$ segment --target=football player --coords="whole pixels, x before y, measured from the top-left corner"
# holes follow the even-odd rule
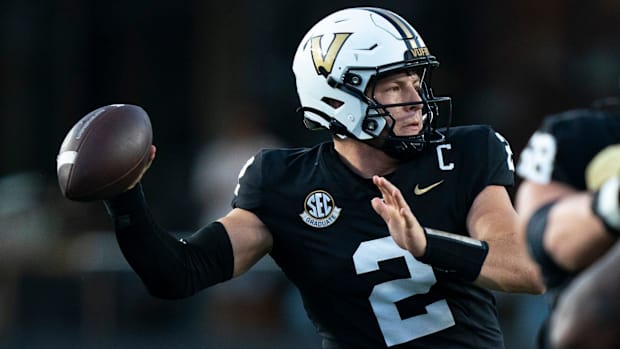
[[[288,278],[299,288],[307,313],[322,338],[324,348],[503,348],[503,340],[492,290],[541,294],[543,287],[538,271],[517,234],[517,217],[506,188],[515,181],[512,154],[508,141],[489,126],[438,127],[440,115],[449,120],[450,98],[434,96],[430,84],[432,71],[439,64],[415,29],[399,15],[381,8],[354,8],[337,11],[316,23],[302,40],[294,56],[293,67],[305,125],[311,129],[327,129],[333,133],[333,140],[310,148],[261,150],[242,168],[229,213],[179,242],[156,224],[150,213],[140,184],[106,202],[123,254],[154,297],[182,298],[246,272],[265,254],[270,254]]]
[[[552,312],[559,296],[576,275],[602,256],[615,242],[620,231],[620,211],[618,207],[618,195],[620,167],[620,136],[620,110],[616,100],[609,99],[612,103],[599,104],[593,107],[566,111],[546,117],[540,127],[531,137],[519,159],[517,174],[524,179],[516,193],[516,207],[523,221],[523,229],[532,255],[539,265],[547,288]],[[546,322],[540,331],[539,342],[540,349],[552,347]]]

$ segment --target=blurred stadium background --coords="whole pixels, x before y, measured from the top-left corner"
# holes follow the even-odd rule
[[[143,182],[154,213],[162,225],[184,235],[228,206],[238,169],[258,146],[279,144],[304,147],[326,138],[327,134],[306,132],[295,109],[298,104],[290,65],[298,42],[311,25],[330,12],[349,6],[376,5],[395,10],[411,21],[442,64],[432,81],[436,93],[453,97],[454,124],[489,123],[510,140],[517,159],[530,134],[545,114],[588,105],[596,98],[618,94],[620,71],[620,4],[617,0],[436,1],[263,1],[105,0],[4,0],[0,2],[0,348],[320,348],[320,343],[302,312],[297,293],[267,259],[247,275],[231,283],[215,287],[183,301],[162,301],[149,297],[120,254],[102,203],[72,203],[61,197],[56,180],[55,157],[65,134],[80,117],[100,106],[117,102],[141,105],[151,116],[159,156]],[[546,311],[543,296],[497,294],[507,348],[532,349],[536,330]]]

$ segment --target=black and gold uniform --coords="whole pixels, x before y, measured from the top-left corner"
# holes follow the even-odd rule
[[[487,290],[433,271],[432,267],[418,261],[407,251],[400,248],[394,243],[382,218],[375,213],[370,203],[371,199],[381,195],[371,180],[359,177],[342,162],[333,147],[333,143],[327,142],[308,149],[263,150],[250,160],[243,171],[233,205],[254,212],[270,230],[274,240],[271,255],[287,276],[300,290],[308,314],[323,338],[325,348],[379,348],[389,346],[400,348],[503,348],[493,295]],[[387,178],[399,188],[422,226],[467,236],[466,217],[475,197],[488,185],[511,186],[514,180],[510,148],[504,139],[490,128],[482,126],[451,127],[445,143],[428,148],[412,160],[406,162]]]

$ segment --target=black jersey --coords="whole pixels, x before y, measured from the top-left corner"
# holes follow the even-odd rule
[[[370,179],[360,178],[340,160],[330,141],[311,148],[297,149],[262,150],[242,170],[233,205],[254,212],[270,230],[274,240],[271,255],[287,276],[300,290],[307,313],[322,337],[324,348],[494,348],[503,348],[503,341],[492,293],[485,289],[443,276],[395,244],[384,221],[372,208],[370,199],[381,195]],[[451,127],[446,142],[428,148],[414,159],[404,163],[388,179],[400,189],[420,223],[426,227],[467,235],[466,217],[474,199],[488,185],[511,186],[514,180],[511,152],[507,140],[487,126]]]
[[[516,173],[521,177],[539,183],[544,184],[554,181],[564,183],[578,190],[586,190],[585,175],[585,169],[594,156],[608,145],[620,143],[620,110],[577,109],[547,116],[538,130],[531,136],[526,147],[520,155]]]

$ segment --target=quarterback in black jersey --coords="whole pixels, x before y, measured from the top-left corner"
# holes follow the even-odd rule
[[[182,298],[246,272],[262,257],[269,253],[290,280],[299,288],[308,315],[323,339],[323,348],[504,348],[492,291],[540,293],[544,290],[538,271],[517,233],[517,216],[505,187],[513,184],[514,170],[509,143],[488,126],[437,127],[439,114],[450,101],[447,97],[435,97],[430,86],[430,73],[438,64],[415,29],[398,14],[379,8],[354,8],[337,11],[318,22],[303,38],[294,56],[293,67],[305,125],[312,129],[328,129],[334,134],[333,141],[302,149],[260,150],[241,171],[232,204],[230,213],[179,242],[154,222],[139,183],[106,202],[122,252],[152,295],[164,298]]]
[[[546,117],[540,127],[531,137],[519,160],[517,172],[523,179],[516,196],[516,207],[524,222],[523,226],[532,255],[539,264],[546,284],[552,309],[576,276],[607,252],[615,243],[620,232],[620,212],[618,206],[620,163],[620,107],[611,105],[604,107],[570,110]],[[575,307],[574,319],[568,319],[566,311],[562,311],[562,336],[559,331],[551,337],[546,323],[541,330],[539,344],[540,348],[563,347],[577,348],[559,337],[575,336],[587,332],[593,335],[605,327],[600,326],[595,330],[583,331],[585,323],[597,327],[590,317],[579,311],[586,309],[587,304],[572,302]],[[617,347],[620,341],[607,347],[595,334],[589,344],[598,348]],[[567,325],[578,318],[579,325]],[[614,323],[611,327],[616,334],[618,329]]]

